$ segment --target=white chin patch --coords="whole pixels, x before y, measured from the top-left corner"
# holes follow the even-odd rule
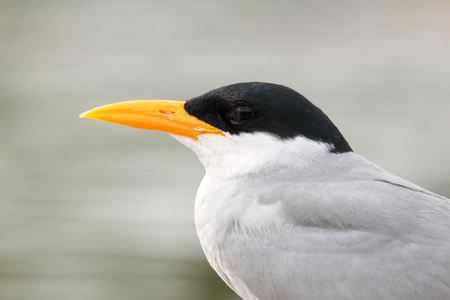
[[[196,151],[192,148],[195,143],[199,143],[197,142],[199,141],[193,138],[188,137],[176,134],[170,133],[168,134],[182,144],[191,149],[194,151]]]
[[[199,156],[200,160],[205,154],[205,152],[213,152],[217,153],[216,147],[223,149],[222,145],[227,144],[227,140],[224,136],[213,134],[204,134],[197,136],[197,139],[192,138],[180,135],[169,133],[172,137],[193,151]]]

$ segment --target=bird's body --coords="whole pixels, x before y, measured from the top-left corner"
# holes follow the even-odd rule
[[[195,218],[199,239],[210,264],[227,284],[244,299],[255,300],[284,299],[323,299],[446,299],[450,294],[449,272],[450,268],[450,208],[448,200],[423,189],[391,174],[352,152],[330,155],[325,144],[311,144],[303,138],[287,140],[282,149],[305,149],[296,155],[277,155],[277,165],[271,164],[271,155],[267,156],[267,165],[257,163],[258,169],[238,174],[233,166],[255,159],[261,162],[261,157],[248,156],[222,148],[227,152],[219,156],[216,148],[211,152],[200,152],[199,157],[203,161],[202,153],[213,153],[196,199]],[[210,138],[210,142],[200,141],[215,148],[218,143],[215,136],[206,135],[198,140]],[[190,139],[177,138],[197,152]],[[263,145],[253,145],[262,151]],[[241,138],[251,140],[251,135]],[[311,147],[315,150],[305,155]],[[220,162],[213,159],[221,158]]]
[[[450,268],[449,218],[450,210],[447,200],[386,172],[353,152],[334,155],[276,170],[257,173],[263,176],[246,175],[229,178],[214,177],[207,174],[203,180],[196,199],[195,218],[199,239],[210,264],[222,278],[231,287],[244,299],[260,300],[281,299],[321,299],[326,300],[347,299],[447,299],[450,294],[449,272]],[[330,170],[336,173],[334,178],[330,178]]]
[[[450,201],[391,174],[353,152],[340,133],[323,113],[300,95],[284,87],[259,83],[248,83],[224,87],[188,101],[183,106],[190,116],[207,123],[204,127],[210,132],[193,136],[172,131],[174,137],[194,151],[206,169],[206,174],[199,188],[195,205],[195,223],[201,245],[210,264],[223,280],[245,300],[333,300],[374,299],[395,300],[450,299]],[[164,109],[159,109],[164,114],[172,114]],[[221,131],[211,133],[216,127]]]

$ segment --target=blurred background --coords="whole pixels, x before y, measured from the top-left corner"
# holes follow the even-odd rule
[[[300,92],[325,111],[340,129],[355,151],[392,172],[437,193],[450,197],[449,137],[450,89],[450,2],[445,0],[371,1],[218,0],[166,1],[150,0],[1,1],[0,8],[0,300],[33,300],[238,299],[207,265],[196,236],[193,221],[194,196],[204,171],[195,155],[164,133],[136,129],[109,123],[77,118],[80,113],[103,104],[134,99],[163,99],[186,100],[220,86],[243,81],[264,81],[286,85]]]

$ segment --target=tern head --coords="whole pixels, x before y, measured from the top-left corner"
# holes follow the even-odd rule
[[[233,84],[215,89],[195,98],[185,101],[145,100],[123,102],[107,105],[89,111],[79,116],[117,123],[140,128],[160,130],[171,133],[173,137],[190,148],[196,153],[210,175],[214,174],[228,177],[268,170],[274,167],[300,165],[326,154],[337,154],[353,151],[337,128],[321,110],[296,91],[281,85],[257,82]]]

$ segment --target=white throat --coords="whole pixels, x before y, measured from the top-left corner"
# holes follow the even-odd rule
[[[172,134],[173,137],[196,153],[206,170],[206,174],[213,178],[220,178],[225,179],[243,176],[248,174],[266,172],[280,167],[291,168],[302,168],[313,162],[320,157],[329,154],[331,146],[328,144],[314,141],[302,136],[290,139],[281,139],[271,134],[260,132],[258,133],[242,133],[238,135],[231,135],[227,133],[223,136],[212,134],[199,135],[197,139]]]

